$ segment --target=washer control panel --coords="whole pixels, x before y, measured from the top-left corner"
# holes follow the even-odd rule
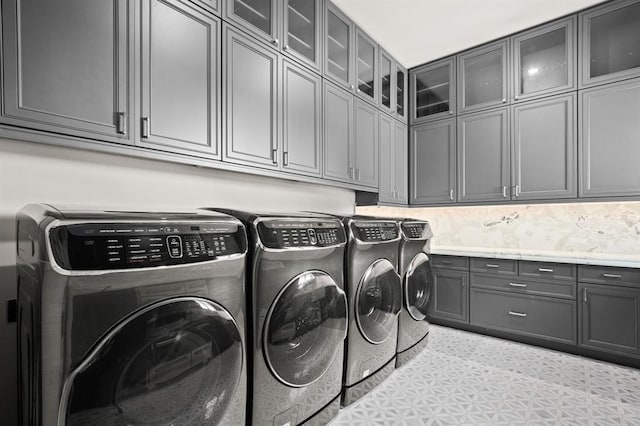
[[[261,244],[268,248],[283,249],[301,247],[325,247],[339,245],[346,242],[346,236],[342,224],[339,220],[309,219],[268,219],[258,223],[257,228]]]
[[[50,242],[56,261],[61,267],[71,270],[99,270],[137,268],[183,264],[212,260],[217,257],[246,252],[246,235],[242,226],[232,222],[198,222],[192,223],[88,223],[59,226],[50,231]]]
[[[394,221],[352,221],[352,229],[354,234],[357,239],[363,242],[379,242],[397,239],[399,235],[399,229],[398,224]]]
[[[406,239],[418,239],[425,240],[431,238],[433,235],[430,227],[428,222],[416,221],[406,221],[401,223],[401,227],[403,234]]]

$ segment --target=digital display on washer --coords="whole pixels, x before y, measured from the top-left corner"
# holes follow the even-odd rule
[[[342,223],[338,220],[333,221],[315,220],[304,221],[298,220],[274,219],[260,222],[257,227],[260,240],[263,245],[268,248],[317,247],[324,247],[342,244],[346,242],[346,237]]]
[[[203,261],[212,260],[218,257],[243,252],[247,249],[244,228],[232,223],[199,222],[195,223],[141,223],[137,224],[119,223],[92,223],[60,226],[51,230],[50,239],[53,253],[57,263],[63,268],[71,270],[97,270],[135,268],[193,263]]]
[[[402,230],[405,236],[409,238],[416,239],[421,239],[430,238],[429,228],[427,227],[427,223],[423,222],[402,222],[401,224]]]
[[[396,222],[388,221],[383,221],[379,222],[375,221],[356,221],[352,223],[352,227],[354,234],[360,241],[367,242],[377,242],[397,239],[399,235],[399,229]]]

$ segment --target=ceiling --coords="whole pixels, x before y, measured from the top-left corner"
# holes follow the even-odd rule
[[[403,65],[408,68],[496,39],[602,2],[602,0],[331,0],[345,13]]]

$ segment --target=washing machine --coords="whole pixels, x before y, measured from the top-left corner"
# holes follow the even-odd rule
[[[259,214],[226,210],[245,224],[248,232],[251,257],[250,262],[249,299],[253,316],[249,327],[250,353],[250,399],[251,424],[256,425],[290,426],[302,423],[324,425],[336,415],[339,409],[343,369],[344,342],[347,331],[347,307],[343,281],[343,266],[346,237],[341,221],[331,216],[308,214]]]
[[[399,317],[396,367],[399,367],[413,358],[424,349],[428,341],[429,325],[426,319],[427,315],[427,309],[433,289],[433,275],[429,258],[430,242],[433,235],[429,222],[411,219],[398,219],[400,227],[399,262],[399,271],[402,281],[403,304]]]
[[[18,330],[20,424],[32,426],[73,425],[244,425],[246,406],[245,303],[245,265],[247,246],[245,230],[241,222],[229,216],[211,213],[148,213],[117,211],[97,211],[33,204],[22,209],[17,216]]]
[[[383,219],[359,216],[344,217],[343,221],[348,234],[348,243],[345,260],[346,286],[349,310],[349,329],[347,344],[342,405],[348,406],[371,390],[392,373],[395,367],[398,326],[398,317],[401,307],[401,279],[397,272],[400,235],[398,222],[391,219]]]

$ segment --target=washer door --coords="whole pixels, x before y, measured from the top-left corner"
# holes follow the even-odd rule
[[[417,321],[421,321],[425,319],[427,314],[427,310],[430,299],[433,284],[432,279],[433,276],[428,256],[424,253],[418,253],[412,260],[408,268],[404,278],[404,283],[405,305],[410,316]]]
[[[391,262],[385,259],[378,259],[365,271],[359,284],[355,299],[356,321],[362,334],[370,343],[377,344],[384,342],[391,334],[395,327],[397,327],[396,319],[401,307],[401,280]]]
[[[323,271],[307,271],[295,277],[285,285],[273,302],[268,312],[264,328],[264,352],[267,364],[276,378],[285,384],[294,387],[306,386],[321,378],[333,362],[335,355],[346,335],[347,329],[347,303],[345,294],[331,277]]]
[[[64,387],[59,421],[60,425],[213,425],[218,423],[233,399],[240,380],[243,366],[243,347],[240,331],[233,317],[221,306],[207,299],[185,297],[162,301],[137,311],[108,332],[67,380]]]

